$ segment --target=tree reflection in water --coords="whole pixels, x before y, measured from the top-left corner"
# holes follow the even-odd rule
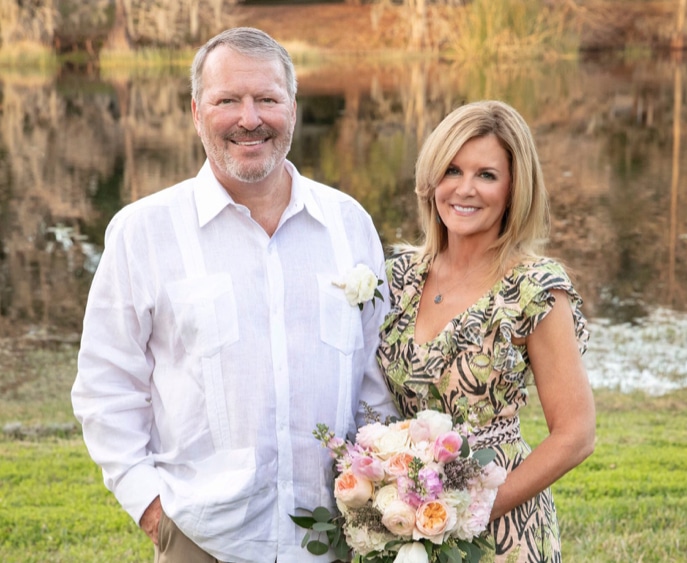
[[[567,263],[585,302],[587,316],[607,323],[638,322],[657,309],[678,316],[687,309],[687,236],[686,189],[679,179],[685,155],[679,144],[684,78],[679,61],[624,62],[620,60],[532,63],[517,67],[470,68],[422,60],[394,64],[369,61],[299,69],[299,117],[290,158],[304,174],[352,194],[369,210],[386,244],[416,239],[418,232],[413,189],[413,166],[421,140],[452,108],[464,102],[484,98],[500,98],[514,105],[529,121],[539,147],[552,205],[551,253]],[[102,248],[104,228],[114,212],[127,203],[195,174],[205,158],[191,119],[186,71],[153,72],[139,69],[97,77],[83,75],[35,76],[4,74],[0,89],[0,336],[40,333],[48,337],[77,339],[92,269]]]

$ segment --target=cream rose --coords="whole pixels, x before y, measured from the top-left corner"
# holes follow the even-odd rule
[[[335,479],[334,494],[335,498],[350,508],[359,508],[365,505],[372,496],[374,489],[372,482],[363,477],[355,475],[352,471],[346,471]]]
[[[396,535],[404,537],[411,537],[416,524],[416,510],[411,506],[397,498],[388,504],[383,512],[382,521],[383,525],[391,532]]]
[[[410,440],[407,428],[400,426],[390,426],[389,431],[378,437],[375,441],[375,449],[379,458],[386,460],[395,454],[408,448]]]
[[[395,484],[391,484],[380,488],[375,494],[373,502],[373,506],[379,510],[383,514],[385,511],[387,506],[393,501],[399,499],[398,490]]]

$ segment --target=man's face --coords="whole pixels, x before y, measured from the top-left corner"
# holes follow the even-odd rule
[[[236,181],[247,183],[259,182],[267,178],[284,160],[290,148],[296,117],[296,103],[288,97],[283,67],[277,59],[269,60],[248,57],[221,45],[209,53],[202,70],[202,87],[198,103],[192,101],[192,108],[194,123],[214,172],[222,184],[228,185]]]

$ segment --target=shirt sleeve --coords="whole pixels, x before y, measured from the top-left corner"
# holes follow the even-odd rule
[[[153,421],[150,386],[153,363],[147,345],[152,325],[152,306],[140,264],[146,264],[145,250],[139,245],[133,253],[131,242],[137,238],[128,234],[117,216],[107,228],[104,252],[93,280],[85,312],[77,375],[72,391],[72,401],[76,417],[82,425],[84,440],[93,460],[102,468],[105,485],[137,523],[145,509],[159,493],[160,484],[149,448]]]
[[[391,394],[385,382],[379,365],[376,358],[376,353],[380,340],[380,328],[385,317],[390,309],[390,301],[389,286],[386,273],[386,266],[382,247],[376,231],[372,231],[369,237],[369,246],[374,262],[373,270],[382,283],[377,287],[383,298],[366,303],[363,309],[363,325],[366,359],[365,368],[360,395],[361,400],[356,417],[356,425],[359,427],[367,423],[366,416],[366,405],[384,420],[388,417],[399,417]]]

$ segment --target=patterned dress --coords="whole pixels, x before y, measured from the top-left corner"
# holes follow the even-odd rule
[[[522,263],[514,268],[468,309],[450,321],[439,335],[425,344],[415,344],[414,337],[416,316],[422,291],[430,267],[427,259],[419,261],[413,253],[404,253],[390,260],[387,265],[391,297],[391,309],[382,326],[378,360],[401,415],[411,418],[419,409],[432,408],[456,415],[467,416],[478,425],[476,449],[490,447],[497,451],[497,462],[510,472],[520,464],[531,450],[520,434],[518,411],[527,404],[527,386],[534,382],[526,347],[512,343],[528,336],[552,308],[554,300],[551,290],[558,289],[566,292],[572,306],[579,350],[584,353],[588,337],[585,320],[580,311],[581,302],[562,266],[550,259],[544,258]],[[490,529],[496,553],[486,553],[482,560],[506,563],[561,562],[559,530],[551,491],[548,489],[492,523]],[[429,392],[429,383],[435,385],[441,395],[440,399]]]

